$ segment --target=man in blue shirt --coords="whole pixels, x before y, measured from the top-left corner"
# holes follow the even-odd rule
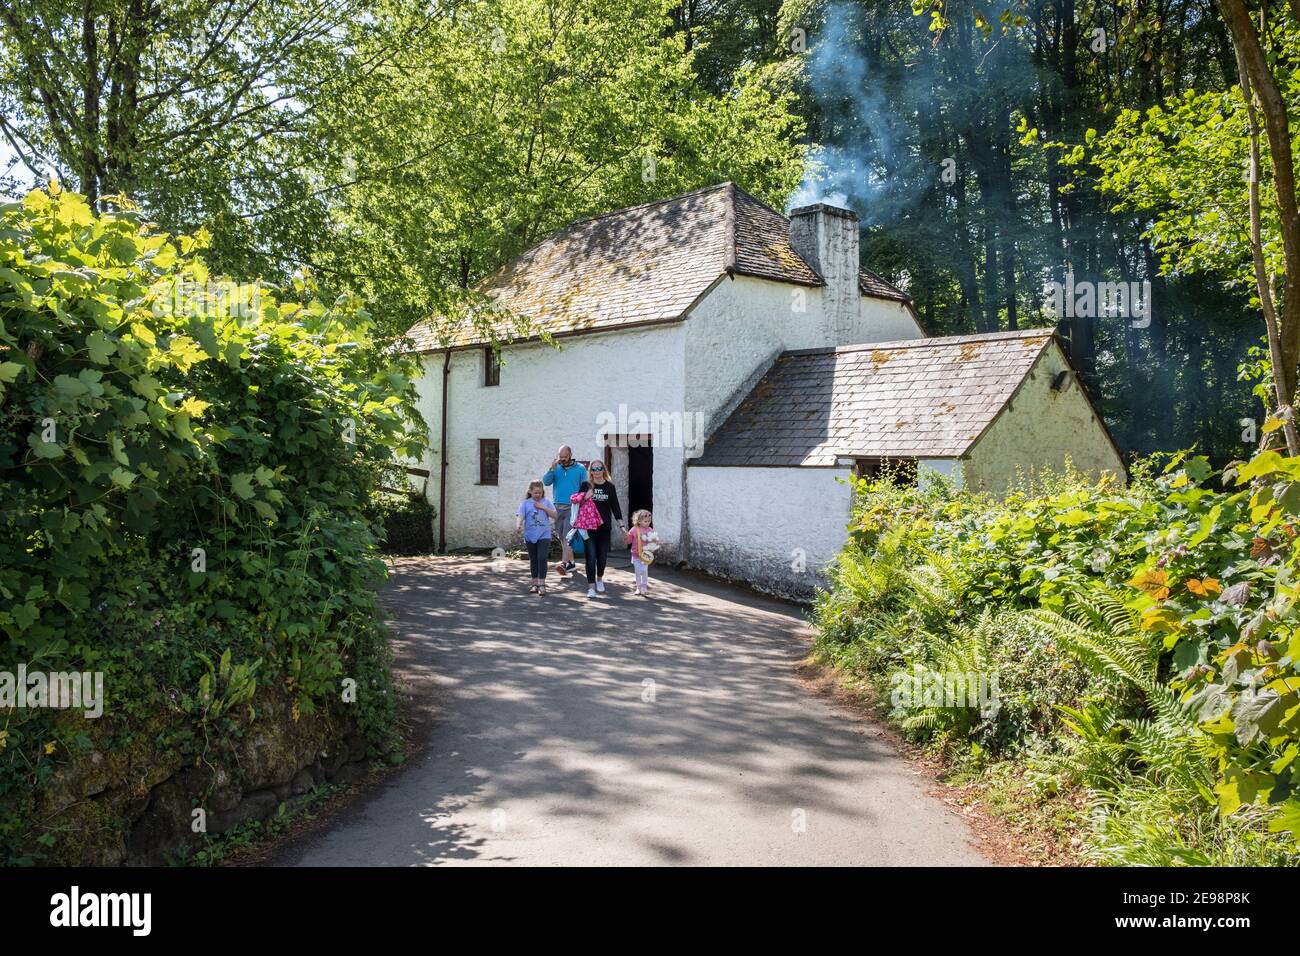
[[[571,525],[571,496],[578,492],[581,483],[588,480],[587,470],[583,465],[573,459],[571,446],[563,445],[559,449],[556,457],[542,479],[545,486],[553,486],[553,499],[557,514],[556,521],[556,531],[562,545],[562,563],[556,568],[559,574],[564,575],[573,571],[576,566],[568,535]]]

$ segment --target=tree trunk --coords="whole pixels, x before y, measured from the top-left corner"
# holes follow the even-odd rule
[[[1272,75],[1259,35],[1243,0],[1218,0],[1218,5],[1232,36],[1251,129],[1252,173],[1249,187],[1251,214],[1251,242],[1257,285],[1267,328],[1279,416],[1283,419],[1288,452],[1292,457],[1300,453],[1300,442],[1290,418],[1295,394],[1297,367],[1300,363],[1300,297],[1294,286],[1300,275],[1300,209],[1297,205],[1295,174],[1288,114],[1277,79]],[[1256,96],[1268,133],[1286,274],[1289,281],[1283,293],[1280,313],[1273,308],[1271,283],[1262,254],[1258,184],[1259,162],[1258,124],[1255,115]]]
[[[84,0],[82,29],[83,75],[83,87],[84,107],[80,188],[92,208],[97,207],[99,196],[99,159],[97,154],[100,116],[100,92],[97,38],[93,5],[94,0]]]

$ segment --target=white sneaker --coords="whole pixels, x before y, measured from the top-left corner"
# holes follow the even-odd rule
[[[597,580],[595,587],[597,592],[604,593],[605,591],[605,585],[603,581]]]
[[[589,587],[586,595],[590,598],[596,597],[596,593],[595,588]]]

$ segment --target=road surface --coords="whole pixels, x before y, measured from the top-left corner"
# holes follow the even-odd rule
[[[543,865],[986,865],[962,820],[927,792],[927,781],[864,721],[803,687],[793,667],[806,653],[806,627],[797,608],[704,578],[653,569],[650,600],[633,595],[631,570],[610,568],[607,595],[590,601],[580,574],[542,599],[528,594],[526,561],[496,562],[480,557],[400,559],[382,599],[393,614],[395,669],[415,696],[424,744],[409,764],[315,831],[278,850],[268,863],[306,866],[500,864]]]

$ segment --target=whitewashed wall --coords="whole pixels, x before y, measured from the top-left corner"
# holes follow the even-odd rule
[[[742,395],[741,391],[783,351],[906,339],[921,338],[921,331],[904,305],[894,301],[861,296],[857,323],[847,330],[836,330],[823,307],[824,288],[798,286],[744,276],[724,280],[692,310],[686,321],[686,401],[689,408],[703,413],[712,431]]]
[[[693,467],[688,467],[689,565],[786,597],[807,598],[823,580],[821,572],[846,543],[851,501],[850,468],[748,467]]]
[[[601,456],[598,426],[602,412],[617,417],[622,402],[629,413],[699,415],[701,428],[715,428],[745,387],[784,350],[842,345],[823,312],[821,290],[741,276],[720,281],[681,323],[658,327],[596,333],[559,339],[559,349],[535,342],[503,347],[500,386],[484,387],[481,349],[465,349],[452,352],[449,403],[449,454],[446,530],[448,548],[508,546],[515,542],[512,518],[528,481],[544,472],[560,443],[572,444],[576,457],[584,459]],[[679,442],[654,447],[654,520],[669,557],[676,556],[682,535],[684,467],[688,450]],[[420,409],[430,429],[430,452],[421,465],[431,471],[426,493],[435,506],[439,500],[442,352],[424,356],[425,374],[419,385]],[[863,297],[858,325],[848,334],[853,343],[919,337],[920,330],[900,303]],[[481,437],[500,440],[500,484],[494,487],[478,485],[478,441]],[[626,476],[616,451],[614,477],[621,499],[626,502]]]
[[[1109,471],[1122,480],[1125,474],[1122,461],[1076,381],[1064,392],[1053,392],[1050,385],[1057,374],[1069,367],[1060,347],[1052,343],[1044,352],[1010,405],[968,453],[964,468],[966,485],[974,490],[1002,493],[1015,481],[1018,469],[1028,473],[1036,473],[1044,469],[1062,471],[1067,455],[1076,469],[1096,477]]]
[[[561,444],[571,444],[578,459],[604,457],[597,438],[601,413],[617,415],[619,401],[647,413],[683,410],[683,326],[676,325],[562,338],[559,349],[536,342],[503,347],[500,386],[483,386],[482,350],[470,349],[452,352],[449,405],[446,531],[448,548],[510,546],[515,543],[514,516],[529,480],[541,477]],[[676,550],[682,529],[682,449],[665,447],[654,449],[654,521],[668,548]],[[430,470],[429,500],[437,505],[440,454],[442,353],[425,355],[425,374],[419,386],[421,410],[430,429],[432,449],[424,465]],[[478,439],[500,440],[499,485],[478,485]],[[626,502],[626,474],[613,474],[621,499]]]
[[[722,280],[706,298],[696,304],[685,322],[685,394],[688,407],[703,414],[711,431],[740,396],[739,391],[769,366],[783,350],[825,346],[832,341],[822,310],[820,289],[739,276]]]
[[[924,334],[912,312],[902,303],[892,300],[862,296],[860,300],[860,312],[858,324],[847,336],[834,344],[838,345],[867,344],[875,342],[900,341],[923,338]]]

